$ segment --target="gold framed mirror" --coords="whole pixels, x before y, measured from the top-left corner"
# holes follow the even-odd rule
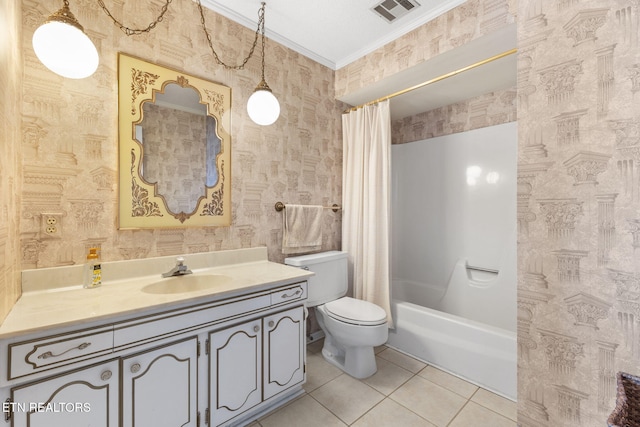
[[[118,223],[120,229],[208,226],[226,226],[231,224],[231,139],[230,134],[231,88],[195,77],[188,74],[120,53],[118,57],[119,157],[119,212]]]

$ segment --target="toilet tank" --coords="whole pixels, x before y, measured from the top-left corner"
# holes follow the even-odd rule
[[[337,299],[345,295],[348,289],[347,252],[337,251],[330,251],[307,255],[285,258],[284,263],[288,265],[306,269],[316,274],[308,279],[307,296],[307,306],[311,307],[323,304]]]

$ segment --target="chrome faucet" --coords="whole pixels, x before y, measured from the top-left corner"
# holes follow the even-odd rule
[[[162,273],[162,277],[166,278],[168,277],[185,275],[193,273],[188,268],[184,263],[184,257],[176,257],[176,265],[169,271],[165,273]]]

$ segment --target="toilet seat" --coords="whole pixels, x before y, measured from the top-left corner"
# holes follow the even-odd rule
[[[387,320],[387,314],[382,308],[370,302],[349,297],[345,297],[329,302],[324,305],[327,314],[336,320],[355,325],[370,326],[375,326],[384,324]]]

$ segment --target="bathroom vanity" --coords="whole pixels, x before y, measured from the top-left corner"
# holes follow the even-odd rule
[[[23,273],[23,295],[0,328],[0,392],[5,420],[12,426],[150,426],[197,426],[242,425],[303,393],[302,385],[305,380],[305,302],[310,272],[267,261],[266,247],[243,250],[187,255],[185,263],[194,271],[192,275],[162,279],[160,274],[173,266],[174,256],[103,264],[104,285],[96,289],[83,289],[80,285],[60,286],[64,283],[74,283],[82,275],[76,267],[34,270]]]

